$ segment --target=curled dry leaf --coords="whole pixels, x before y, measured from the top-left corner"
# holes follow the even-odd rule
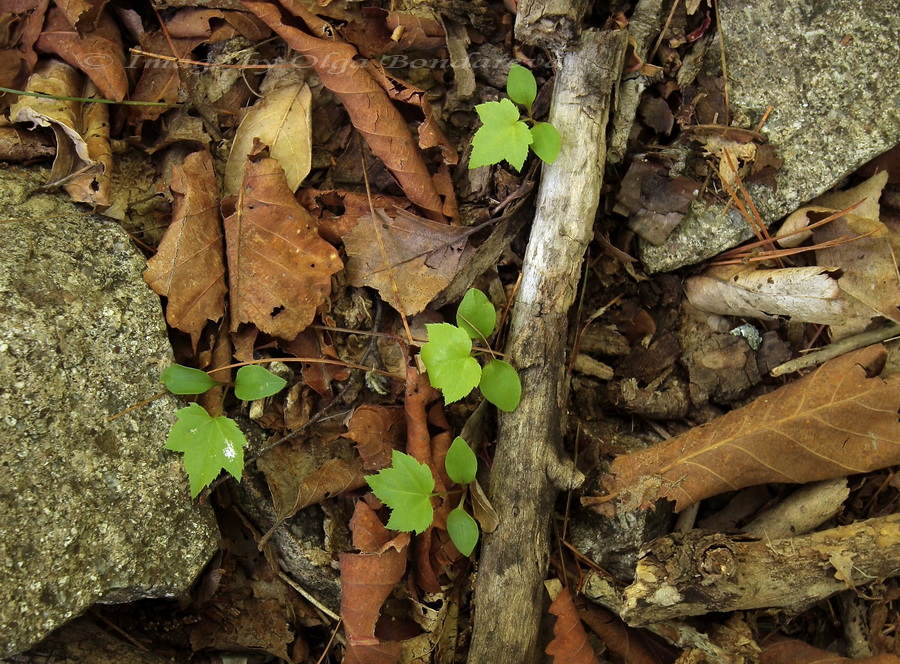
[[[375,155],[380,158],[394,175],[410,200],[421,208],[429,218],[445,221],[444,205],[422,155],[415,143],[403,117],[390,101],[384,90],[356,60],[358,53],[354,47],[334,35],[331,26],[312,14],[296,0],[286,0],[281,4],[306,24],[310,33],[293,26],[297,22],[286,17],[278,4],[259,0],[241,0],[244,4],[287,42],[289,46],[309,58],[325,86],[337,95],[346,109],[353,125],[362,135]]]
[[[582,499],[583,503],[609,515],[613,511],[612,498],[627,511],[647,506],[663,497],[674,501],[677,512],[707,497],[766,482],[803,483],[871,471],[900,463],[900,372],[884,378],[878,376],[886,360],[885,346],[875,345],[826,363],[813,373],[754,400],[751,404],[646,450],[617,457],[604,481],[608,496]]]
[[[96,25],[101,13],[108,0],[54,0],[56,5],[61,9],[70,25],[74,27],[81,33],[92,30]]]
[[[348,431],[344,436],[354,442],[363,461],[363,466],[366,471],[380,470],[390,465],[393,449],[400,449],[406,437],[405,415],[403,407],[392,407],[373,404],[362,404],[355,410],[348,423]]]
[[[1,34],[0,39],[0,85],[20,90],[37,62],[37,55],[34,50],[34,44],[39,37],[47,9],[48,0],[9,0],[3,3],[4,11],[0,17]]]
[[[183,164],[173,168],[171,189],[173,194],[173,219],[160,244],[156,255],[149,259],[144,278],[151,288],[160,295],[168,298],[166,317],[169,325],[189,334],[195,350],[201,333],[208,320],[218,320],[225,314],[225,270],[222,225],[218,207],[218,189],[211,157],[207,151],[199,151],[188,155]]]
[[[254,323],[262,332],[288,340],[293,339],[312,322],[316,309],[331,293],[331,276],[341,270],[343,266],[334,247],[321,239],[308,213],[297,203],[288,187],[283,171],[276,160],[257,154],[250,157],[239,194],[225,199],[222,204],[224,216],[229,272],[232,332],[243,322]]]
[[[185,7],[174,14],[166,23],[167,30],[172,38],[202,38],[209,43],[217,43],[240,35],[252,42],[257,42],[270,37],[271,31],[253,15],[245,12],[202,8]]]
[[[176,66],[162,66],[160,60],[145,57],[140,77],[132,92],[131,99],[137,101],[174,104],[178,99],[181,82],[179,74],[180,69]],[[196,47],[204,42],[203,38],[168,39],[161,31],[141,35],[141,49],[147,52],[170,57],[188,58]],[[128,122],[139,127],[142,122],[157,120],[168,108],[160,106],[133,106],[129,108]],[[171,42],[176,52],[172,54]]]
[[[74,67],[84,72],[95,84],[105,98],[118,101],[123,100],[128,92],[128,81],[125,69],[125,57],[123,44],[117,23],[108,13],[101,14],[96,27],[79,34],[58,7],[51,7],[47,14],[45,25],[40,37],[35,44],[35,49],[41,52],[56,54]]]
[[[710,313],[766,319],[781,317],[794,321],[824,324],[836,324],[845,321],[848,306],[841,294],[837,279],[838,269],[826,267],[812,267],[760,270],[745,266],[721,266],[708,269],[701,275],[689,278],[685,282],[685,295],[694,307]]]
[[[65,187],[75,201],[90,203],[101,209],[109,204],[109,174],[112,164],[109,137],[108,108],[103,104],[83,104],[79,102],[37,97],[20,96],[9,110],[11,122],[29,122],[37,126],[49,127],[53,130],[57,144],[57,151],[49,178],[49,184],[66,182]],[[41,60],[27,83],[26,91],[65,97],[97,96],[97,88],[89,81],[85,83],[78,71],[67,64],[54,59]]]
[[[225,168],[224,186],[226,195],[236,194],[240,186],[247,161],[247,156],[252,151],[255,139],[269,147],[269,155],[278,162],[284,171],[287,184],[291,192],[295,192],[310,171],[312,150],[311,111],[312,96],[308,84],[296,83],[276,88],[265,95],[248,111],[237,130]]]
[[[341,613],[349,646],[361,648],[376,647],[381,643],[375,636],[375,628],[383,603],[390,595],[403,576],[406,569],[406,546],[399,549],[391,547],[379,554],[361,554],[343,553],[339,555],[342,590]],[[364,658],[359,661],[372,661]]]

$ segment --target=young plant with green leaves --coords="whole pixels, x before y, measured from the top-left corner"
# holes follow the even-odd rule
[[[177,412],[177,419],[167,438],[166,449],[183,453],[185,469],[188,475],[192,497],[196,497],[202,489],[212,483],[223,469],[240,482],[244,463],[244,448],[247,444],[246,438],[233,419],[223,416],[212,416],[200,405],[192,403]],[[259,399],[274,395],[286,386],[286,381],[258,365],[240,367],[235,378],[234,389],[237,398],[247,401]],[[221,385],[205,372],[174,363],[162,373],[161,380],[167,389],[175,395],[197,395]]]
[[[475,107],[483,126],[474,134],[468,168],[472,169],[501,162],[505,160],[517,170],[521,171],[530,148],[538,157],[547,163],[553,163],[560,152],[560,136],[556,128],[550,123],[535,121],[532,116],[532,106],[537,94],[537,81],[529,70],[519,65],[513,65],[509,72],[507,83],[508,97],[496,102],[486,102]],[[525,108],[526,114],[523,118],[516,104]]]
[[[376,474],[367,476],[366,480],[373,492],[392,511],[386,527],[394,530],[421,533],[433,523],[434,515],[433,498],[439,495],[433,492],[435,484],[431,469],[410,455],[394,450],[392,454],[392,467],[383,469]],[[479,539],[479,529],[475,520],[464,508],[469,484],[474,481],[477,469],[477,459],[468,444],[460,437],[456,437],[448,450],[445,460],[445,468],[450,479],[462,487],[462,495],[458,504],[447,516],[447,530],[455,546],[465,556],[470,556]]]
[[[422,347],[420,355],[425,366],[432,386],[442,391],[446,404],[461,400],[477,386],[488,401],[507,413],[518,407],[521,397],[521,383],[515,369],[506,362],[495,358],[490,360],[482,367],[472,355],[472,339],[479,339],[488,347],[488,338],[493,332],[496,325],[496,312],[493,305],[481,290],[469,289],[461,302],[456,315],[457,325],[446,323],[426,325],[428,340]]]

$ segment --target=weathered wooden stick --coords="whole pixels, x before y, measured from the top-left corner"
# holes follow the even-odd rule
[[[799,537],[769,540],[743,535],[729,535],[696,530],[684,535],[672,535],[658,539],[648,545],[638,563],[635,582],[626,589],[621,617],[630,625],[638,626],[691,615],[775,607],[797,614],[819,601],[846,589],[900,574],[900,513],[881,518],[875,518]]]
[[[582,478],[570,461],[564,460],[561,447],[567,395],[565,349],[569,309],[573,302],[584,253],[591,236],[600,193],[606,148],[606,130],[612,88],[621,70],[626,38],[625,31],[607,32],[592,30],[584,32],[582,42],[561,55],[549,121],[561,132],[562,148],[556,163],[544,166],[534,223],[524,261],[522,279],[513,308],[507,352],[522,378],[523,396],[517,411],[501,415],[496,455],[491,471],[490,496],[501,522],[495,532],[485,536],[476,587],[475,622],[468,662],[472,664],[526,664],[533,659],[541,612],[543,584],[548,565],[550,516],[558,491],[579,485]]]

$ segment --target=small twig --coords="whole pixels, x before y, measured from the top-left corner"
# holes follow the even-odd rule
[[[831,344],[820,349],[777,366],[771,370],[770,375],[776,377],[802,369],[816,366],[836,357],[843,355],[859,348],[882,342],[892,337],[900,336],[900,324],[893,323],[889,326],[861,333]]]
[[[725,109],[725,126],[730,125],[729,78],[728,78],[726,58],[726,47],[721,23],[719,5],[718,0],[713,0],[713,4],[716,20],[716,26],[720,45],[721,63],[724,86],[723,92]]]

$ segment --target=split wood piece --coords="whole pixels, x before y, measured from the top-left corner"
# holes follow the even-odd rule
[[[581,32],[582,22],[591,4],[588,0],[519,0],[516,11],[515,36],[521,42],[551,49],[564,49],[578,42]]]
[[[849,495],[848,479],[842,477],[829,479],[803,486],[786,499],[748,524],[741,530],[745,533],[771,539],[801,535],[810,532],[841,511],[843,503]]]
[[[582,43],[562,55],[549,120],[560,132],[563,147],[555,164],[545,165],[536,205],[536,215],[523,265],[522,280],[515,299],[507,348],[511,363],[520,371],[523,398],[516,412],[501,414],[496,455],[491,473],[490,498],[501,520],[496,532],[485,536],[477,583],[475,622],[468,663],[473,664],[525,664],[533,660],[542,607],[543,581],[548,568],[550,515],[559,490],[579,485],[581,477],[570,461],[562,461],[561,447],[567,395],[565,349],[569,309],[574,299],[584,253],[591,236],[598,204],[605,158],[605,133],[608,120],[611,91],[621,70],[626,40],[625,32],[585,31]]]
[[[686,616],[762,608],[779,608],[796,615],[816,603],[841,591],[900,574],[900,514],[893,514],[799,537],[769,540],[743,535],[729,535],[698,530],[683,535],[675,534],[651,542],[644,550],[638,564],[634,583],[625,590],[625,601],[621,616],[629,625],[638,626]]]

